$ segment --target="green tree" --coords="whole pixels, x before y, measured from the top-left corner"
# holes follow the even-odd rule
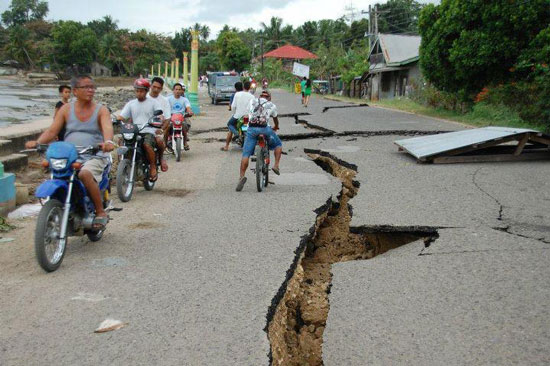
[[[204,56],[199,58],[199,74],[204,74],[208,71],[215,71],[221,69],[219,59],[217,53],[213,52],[210,52]]]
[[[228,31],[220,33],[217,42],[217,48],[220,61],[223,67],[227,69],[240,71],[245,70],[248,68],[250,61],[250,50],[235,32]]]
[[[378,4],[378,10],[382,11],[379,17],[379,32],[384,33],[416,33],[418,30],[418,20],[422,9],[424,5],[414,0],[389,0],[383,4]]]
[[[34,67],[33,59],[35,55],[33,51],[33,45],[31,39],[31,34],[29,30],[24,27],[20,25],[16,25],[11,27],[9,34],[8,40],[6,46],[6,55],[10,58],[14,59],[24,65],[30,67]]]
[[[519,57],[541,30],[547,27],[550,16],[550,0],[512,1],[488,0],[480,1],[444,0],[440,5],[427,5],[420,14],[419,28],[422,39],[420,50],[420,63],[426,78],[441,90],[459,93],[462,99],[469,100],[485,86],[505,82],[514,77],[510,70],[517,62]]]
[[[88,66],[91,62],[95,60],[98,53],[99,42],[95,33],[91,29],[84,26],[81,23],[72,21],[60,21],[55,26],[52,31],[54,53],[55,61],[61,65],[68,66],[75,64],[81,66]]]
[[[283,32],[283,19],[278,17],[271,17],[269,24],[263,22],[261,23],[262,31],[262,35],[265,39],[264,48],[264,52],[275,49],[280,46],[282,41],[284,41]],[[286,31],[288,34],[288,29]]]
[[[118,28],[118,24],[117,26],[118,21],[113,19],[110,15],[107,15],[102,18],[88,22],[88,27],[94,31],[98,38],[102,38],[106,34],[116,31]]]
[[[1,17],[4,24],[8,27],[22,25],[27,22],[37,20],[43,20],[48,12],[48,4],[46,1],[32,0],[12,0],[9,9],[2,13]]]

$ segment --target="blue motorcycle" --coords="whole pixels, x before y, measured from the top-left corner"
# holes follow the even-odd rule
[[[101,239],[106,228],[94,229],[95,208],[89,196],[85,187],[77,176],[82,164],[79,160],[79,156],[85,154],[97,154],[100,148],[92,146],[81,148],[67,142],[56,142],[49,145],[40,145],[36,150],[42,152],[46,150],[46,160],[43,165],[51,170],[51,179],[44,182],[37,189],[35,195],[43,205],[39,214],[35,234],[35,250],[38,262],[45,271],[50,272],[58,269],[64,257],[68,237],[87,235],[90,240],[95,242]],[[113,210],[109,197],[110,191],[110,182],[109,173],[111,166],[110,161],[103,173],[102,179],[99,183],[104,208],[107,212]]]

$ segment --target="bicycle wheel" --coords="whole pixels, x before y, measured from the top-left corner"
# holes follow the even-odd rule
[[[255,150],[256,160],[256,178],[257,188],[258,192],[262,192],[264,187],[264,183],[265,171],[264,167],[265,163],[264,153],[264,149],[259,146],[256,146]]]

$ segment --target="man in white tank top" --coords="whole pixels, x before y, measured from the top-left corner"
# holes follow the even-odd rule
[[[113,128],[108,109],[102,105],[97,112],[96,122],[90,121],[94,115],[98,106],[93,100],[96,88],[94,82],[90,76],[77,76],[70,82],[76,99],[74,103],[68,103],[62,106],[55,116],[53,124],[39,137],[37,141],[30,141],[26,143],[26,148],[34,148],[39,144],[46,144],[55,141],[59,133],[66,125],[73,112],[77,120],[83,124],[92,122],[97,128],[94,133],[100,132],[103,137],[103,142],[99,144],[104,153],[110,152],[114,149],[113,136]],[[103,208],[101,194],[98,183],[101,178],[104,169],[107,163],[104,159],[94,159],[93,158],[85,161],[79,173],[78,177],[85,186],[96,209],[96,217],[94,220],[94,228],[99,229],[106,225],[108,218],[106,213]],[[65,137],[71,133],[70,127],[67,126]]]

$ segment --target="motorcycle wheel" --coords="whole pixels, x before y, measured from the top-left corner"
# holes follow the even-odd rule
[[[176,146],[175,153],[176,156],[176,160],[178,163],[181,159],[182,153],[182,138],[176,138],[175,142]]]
[[[243,148],[244,147],[245,137],[244,133],[240,132],[243,134],[240,137],[238,141],[241,148]]]
[[[145,178],[144,178],[143,182],[145,190],[149,191],[153,190],[154,187],[156,182],[151,182],[149,179],[149,167],[145,168],[144,173]]]
[[[168,140],[168,142],[167,140],[165,151],[170,154],[173,154],[174,152],[173,148],[172,147],[172,141],[170,136]]]
[[[66,238],[64,244],[59,237],[61,230],[63,211],[63,204],[59,201],[55,199],[50,199],[45,203],[40,212],[37,220],[37,224],[35,234],[35,253],[39,264],[45,271],[50,272],[57,270],[61,264],[64,257],[66,245]]]
[[[133,193],[134,183],[129,183],[131,171],[131,161],[127,159],[123,159],[119,164],[117,172],[116,184],[117,188],[117,194],[119,198],[122,202],[126,202],[130,201]]]
[[[264,166],[265,162],[264,155],[264,151],[261,147],[257,146],[256,147],[255,153],[256,157],[256,178],[257,188],[258,192],[262,192],[264,188],[264,175],[265,171]]]

